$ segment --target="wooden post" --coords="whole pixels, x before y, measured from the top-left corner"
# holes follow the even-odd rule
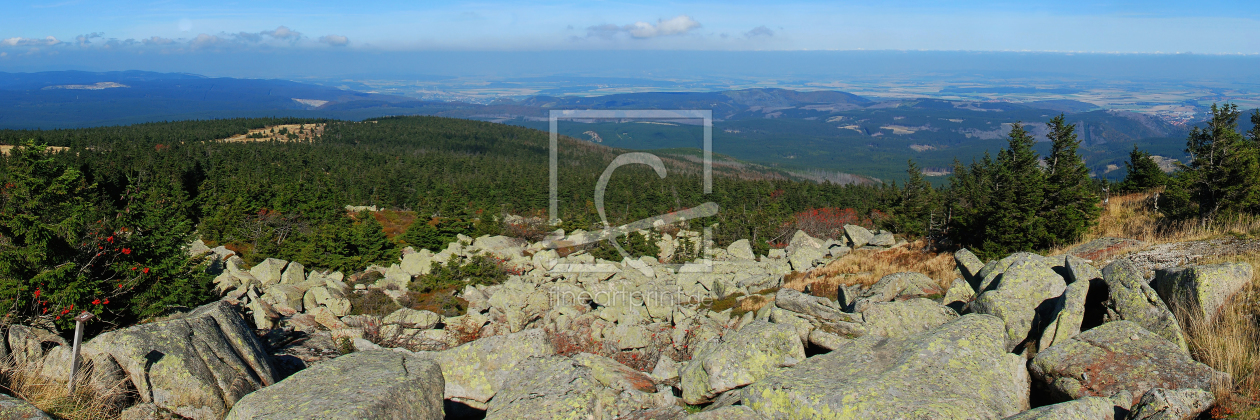
[[[72,363],[69,381],[69,392],[72,396],[75,389],[75,381],[78,371],[80,359],[80,351],[83,332],[83,323],[95,317],[95,315],[84,310],[82,313],[75,317],[76,325],[72,351]]]

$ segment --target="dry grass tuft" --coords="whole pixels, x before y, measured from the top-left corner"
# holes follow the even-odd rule
[[[879,251],[856,250],[847,255],[806,273],[795,273],[784,277],[784,287],[804,292],[807,286],[812,294],[818,296],[835,297],[838,287],[858,285],[869,287],[886,275],[901,272],[917,272],[925,274],[939,282],[943,290],[947,290],[955,277],[955,264],[952,253],[933,253],[921,251],[925,246],[921,240],[909,244]]]
[[[1154,197],[1159,191],[1112,196],[1108,204],[1102,205],[1103,209],[1097,224],[1079,242],[1054,249],[1046,255],[1062,254],[1071,248],[1094,239],[1105,237],[1131,238],[1154,244],[1202,240],[1227,235],[1253,235],[1260,234],[1260,216],[1240,215],[1218,219],[1208,224],[1197,220],[1175,221],[1168,220],[1156,211]]]
[[[55,418],[78,420],[118,419],[127,401],[133,399],[127,397],[132,393],[125,378],[114,383],[92,386],[88,379],[92,376],[90,368],[80,370],[76,377],[76,390],[71,395],[65,382],[51,380],[39,374],[42,367],[41,363],[30,363],[14,366],[10,358],[0,375],[5,392],[26,401]]]
[[[1203,363],[1231,375],[1232,383],[1218,384],[1215,390],[1217,402],[1211,413],[1213,417],[1222,418],[1260,406],[1260,269],[1253,275],[1251,284],[1241,292],[1235,295],[1230,303],[1222,307],[1220,313],[1213,319],[1207,322],[1192,314],[1197,312],[1189,305],[1175,305],[1180,324],[1187,335],[1193,357]],[[1255,267],[1260,268],[1260,254],[1252,253],[1208,260],[1203,263],[1226,262],[1248,262]]]

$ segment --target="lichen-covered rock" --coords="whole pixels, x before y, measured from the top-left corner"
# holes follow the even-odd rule
[[[875,303],[868,305],[862,314],[868,333],[893,338],[903,337],[925,331],[946,323],[958,317],[955,311],[932,300],[919,298],[898,301]]]
[[[750,242],[746,239],[740,239],[730,244],[727,249],[728,253],[730,253],[732,257],[749,260],[755,260],[756,257],[751,247]]]
[[[227,415],[227,420],[268,419],[443,419],[442,396],[444,385],[441,369],[431,358],[398,351],[374,350],[351,353],[300,371],[280,382],[247,395],[238,402]]]
[[[1032,261],[1041,262],[1041,256],[1035,254],[1024,252],[1018,252],[996,261],[992,261],[981,268],[978,274],[980,278],[977,294],[982,294],[996,287],[995,281],[1013,264],[1017,262]]]
[[[861,320],[852,314],[843,312],[835,301],[826,298],[808,295],[789,288],[782,288],[776,293],[775,306],[784,310],[814,317],[824,321],[839,322],[858,322]]]
[[[280,283],[283,284],[300,284],[306,280],[305,273],[305,267],[299,262],[294,261],[288,263],[288,264],[282,273]]]
[[[1127,260],[1122,259],[1114,262],[1103,269],[1103,278],[1109,290],[1109,298],[1106,303],[1109,320],[1129,320],[1177,345],[1184,352],[1188,352],[1188,345],[1176,318],[1153,288],[1149,286],[1136,268]]]
[[[182,416],[197,419],[222,418],[235,403],[247,394],[275,382],[276,374],[260,344],[234,307],[223,302],[216,302],[199,307],[188,313],[169,320],[144,324],[104,333],[83,344],[84,359],[115,361],[137,392],[140,401],[168,409]]]
[[[1086,297],[1090,286],[1090,281],[1077,281],[1068,285],[1063,295],[1058,301],[1053,312],[1054,316],[1041,335],[1039,346],[1039,350],[1043,351],[1056,343],[1065,341],[1079,334],[1084,317]]]
[[[430,329],[442,321],[442,316],[427,310],[418,310],[407,308],[401,308],[383,318],[382,322],[386,324],[396,324],[407,328],[424,329]]]
[[[437,359],[442,368],[445,385],[444,398],[460,402],[474,408],[485,409],[487,403],[510,377],[510,372],[517,363],[531,357],[553,355],[555,350],[541,329],[531,329],[516,333],[483,338],[437,353]]]
[[[1042,407],[1022,412],[1004,420],[1110,420],[1116,418],[1116,407],[1111,399],[1099,397],[1086,397],[1078,399]]]
[[[857,313],[864,311],[866,306],[872,303],[887,302],[904,297],[920,297],[934,295],[938,297],[943,295],[945,291],[938,282],[924,274],[915,272],[900,272],[887,275],[883,277],[873,285],[864,291],[860,292],[859,296],[855,299],[854,309]]]
[[[1005,351],[1004,323],[999,319],[988,315],[967,315],[935,329],[911,336],[893,339],[870,335],[855,340],[839,350],[810,358],[794,367],[756,382],[744,389],[743,404],[770,418],[819,419],[860,419],[883,418],[918,419],[998,419],[1013,415],[1028,408],[1029,384],[1027,371],[1021,358]]]
[[[973,287],[966,281],[959,278],[955,278],[952,284],[946,291],[941,301],[941,303],[953,309],[957,312],[961,313],[963,308],[975,298],[975,292]]]
[[[428,275],[432,269],[432,253],[427,249],[421,249],[420,251],[403,256],[400,267],[403,271],[413,276]]]
[[[292,316],[303,311],[304,309],[303,301],[304,293],[299,287],[294,284],[287,284],[283,283],[268,287],[261,299],[271,305],[276,311],[285,316]]]
[[[777,372],[780,368],[793,365],[805,359],[804,348],[796,330],[792,326],[754,321],[742,329],[728,333],[725,337],[702,344],[696,351],[689,363],[680,373],[683,400],[692,405],[706,402],[720,393],[749,384]]]
[[[888,232],[881,232],[874,235],[868,243],[868,245],[875,246],[889,247],[895,245],[896,241],[895,237],[892,233]]]
[[[53,419],[44,412],[28,402],[5,394],[0,393],[0,418],[8,420],[32,420]]]
[[[1185,306],[1185,310],[1191,311],[1201,319],[1209,320],[1216,316],[1220,309],[1230,297],[1239,292],[1252,281],[1253,267],[1247,263],[1200,265],[1157,270],[1151,285],[1169,307]]]
[[[693,414],[684,418],[684,420],[765,420],[768,419],[747,406],[737,405],[733,405]]]
[[[528,358],[515,365],[510,372],[511,381],[507,381],[487,406],[486,419],[610,419],[621,418],[636,411],[673,405],[675,398],[667,393],[657,393],[652,380],[643,374],[602,356],[587,354],[579,354],[572,357],[556,356]]]
[[[1065,279],[1068,283],[1083,282],[1088,282],[1092,280],[1104,278],[1102,273],[1095,267],[1087,261],[1074,255],[1065,255],[1065,265],[1067,273]]]
[[[1087,396],[1111,397],[1122,391],[1129,391],[1136,399],[1152,388],[1168,388],[1173,389],[1192,388],[1210,390],[1214,381],[1225,380],[1228,376],[1192,359],[1176,345],[1130,321],[1114,321],[1086,331],[1064,342],[1057,343],[1039,354],[1030,362],[1029,369],[1034,379],[1044,385],[1060,400],[1076,399]]]
[[[7,342],[6,350],[8,358],[0,362],[6,364],[12,362],[18,366],[22,366],[39,361],[45,356],[44,348],[54,346],[64,346],[68,345],[65,339],[50,331],[22,325],[10,325],[6,334]]]
[[[845,225],[844,230],[852,248],[856,249],[866,245],[875,236],[870,231],[863,227],[855,225]]]
[[[282,279],[283,270],[288,265],[287,261],[272,258],[268,258],[250,269],[250,274],[261,283],[261,286],[267,286],[280,283]]]
[[[1132,409],[1128,419],[1133,420],[1190,420],[1198,418],[1200,414],[1212,406],[1215,401],[1214,395],[1210,392],[1195,388],[1173,390],[1161,388],[1154,388],[1142,395],[1137,404]]]
[[[972,304],[973,312],[993,315],[1003,319],[1006,325],[1007,343],[1008,351],[1016,349],[1026,342],[1047,323],[1054,300],[1062,295],[1067,285],[1061,277],[1037,258],[1031,258],[1029,253],[1013,259],[1009,257],[1002,260],[1010,263],[993,282],[996,286],[980,295]]]
[[[979,289],[979,270],[984,267],[984,263],[973,253],[967,249],[963,248],[954,253],[954,257],[956,265],[963,277],[963,280],[970,284],[974,291]]]
[[[812,268],[815,260],[821,259],[824,255],[821,249],[808,246],[803,246],[792,251],[787,257],[793,271],[804,272]]]

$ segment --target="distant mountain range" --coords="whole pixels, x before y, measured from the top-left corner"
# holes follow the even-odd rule
[[[281,116],[359,120],[389,115],[432,115],[492,121],[546,130],[549,109],[706,109],[714,111],[714,151],[739,159],[803,173],[848,173],[883,179],[903,179],[907,159],[913,159],[932,176],[947,175],[955,158],[967,162],[986,153],[996,154],[1013,122],[1023,121],[1036,136],[1045,134],[1044,122],[1063,112],[1077,127],[1088,164],[1097,176],[1123,176],[1123,162],[1134,145],[1170,159],[1184,159],[1184,140],[1189,128],[1142,114],[1104,110],[1085,102],[1061,100],[1022,103],[949,101],[936,99],[874,100],[844,92],[753,89],[712,92],[674,92],[627,93],[590,97],[537,96],[518,101],[502,100],[486,105],[451,102],[419,101],[408,97],[369,93],[282,80],[213,78],[189,74],[131,71],[102,73],[67,71],[35,73],[0,73],[0,129],[59,128],[127,124],[152,121],[238,117]],[[688,123],[640,124],[630,121],[588,121],[560,124],[560,133],[578,138],[598,138],[604,145],[632,149],[700,148],[700,130]]]

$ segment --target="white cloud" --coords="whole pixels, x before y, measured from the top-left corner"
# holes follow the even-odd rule
[[[0,57],[7,57],[8,53],[6,52],[0,52]]]
[[[344,46],[348,45],[349,41],[348,37],[339,35],[330,35],[319,37],[319,42],[320,42],[336,47]]]
[[[633,24],[621,26],[609,24],[587,27],[588,36],[595,36],[609,38],[623,32],[634,38],[642,39],[683,34],[697,28],[701,27],[700,23],[685,14],[669,19],[658,19],[656,24],[641,21]]]
[[[749,31],[744,33],[745,37],[751,38],[758,37],[772,37],[775,35],[774,31],[763,25],[764,26],[759,26]]]
[[[0,40],[0,45],[7,46],[15,46],[19,47],[30,46],[51,46],[63,43],[52,36],[49,36],[43,39],[17,37]]]
[[[264,31],[260,32],[260,35],[266,35],[278,39],[294,41],[299,40],[304,36],[300,33],[292,30],[284,26],[280,26],[276,29],[271,31]]]
[[[197,37],[190,41],[189,46],[191,49],[196,50],[219,47],[228,44],[226,40],[217,36],[205,34],[204,33],[197,36]]]
[[[94,32],[89,34],[84,35],[80,35],[75,38],[76,42],[79,46],[83,46],[91,43],[90,39],[97,38],[101,38],[104,34],[101,32]]]
[[[175,42],[173,39],[166,38],[162,38],[157,36],[152,36],[151,38],[140,40],[145,45],[169,45]]]

